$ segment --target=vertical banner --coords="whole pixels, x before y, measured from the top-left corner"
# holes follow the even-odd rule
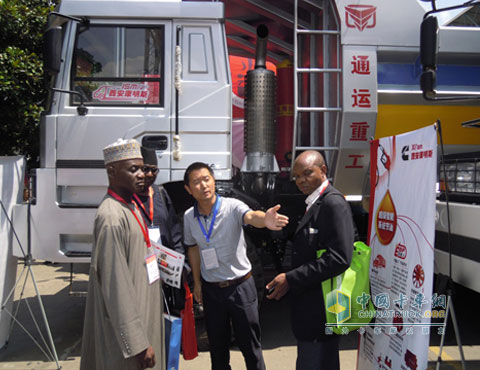
[[[0,312],[0,348],[4,346],[9,338],[10,330],[11,316],[3,310],[4,303],[6,309],[12,312],[13,303],[13,299],[6,300],[15,284],[17,268],[17,258],[12,255],[12,244],[13,232],[8,218],[11,218],[13,205],[23,202],[23,189],[25,174],[25,162],[24,158],[20,156],[15,157],[0,157],[0,178],[1,182],[0,199],[4,209],[0,209],[0,247],[0,297],[2,309]]]
[[[441,317],[446,311],[436,311],[437,305],[446,308],[445,302],[432,295],[434,246],[437,154],[436,149],[436,131],[433,125],[412,132],[373,141],[371,145],[371,190],[369,232],[368,240],[372,250],[370,269],[371,291],[371,298],[377,309],[375,323],[361,331],[361,336],[358,359],[358,369],[426,369],[428,362],[429,333],[442,327],[433,327],[429,319],[433,316]]]

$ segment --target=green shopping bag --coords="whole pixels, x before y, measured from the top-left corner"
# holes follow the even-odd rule
[[[375,310],[371,299],[370,290],[369,273],[371,249],[364,243],[358,241],[354,243],[354,248],[351,265],[346,271],[336,277],[322,281],[322,287],[325,305],[326,318],[327,326],[333,329],[333,332],[337,334],[346,334],[363,326],[371,321],[375,314]],[[325,250],[317,251],[317,258],[321,257]]]

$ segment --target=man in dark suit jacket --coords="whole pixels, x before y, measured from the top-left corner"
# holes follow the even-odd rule
[[[290,290],[292,305],[292,328],[297,341],[298,352],[296,364],[296,370],[339,369],[339,337],[334,334],[326,334],[325,311],[321,282],[340,274],[349,267],[353,253],[354,229],[350,207],[342,194],[328,183],[327,170],[324,158],[319,152],[310,150],[299,155],[295,161],[293,169],[296,185],[307,197],[306,201],[307,205],[306,212],[295,232],[293,243],[293,270],[278,275],[266,286],[271,292],[266,298],[279,300]],[[326,250],[320,257],[319,250]]]

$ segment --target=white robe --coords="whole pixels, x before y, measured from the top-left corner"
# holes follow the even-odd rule
[[[155,351],[156,363],[155,369],[161,370],[165,368],[163,313],[163,300],[160,280],[149,285],[145,263],[147,248],[142,231],[131,210],[134,209],[139,220],[143,223],[142,215],[135,209],[122,203],[107,195],[99,206],[95,219],[93,248],[90,268],[88,294],[85,315],[80,369],[85,370],[138,369],[138,362],[135,356],[151,345]]]

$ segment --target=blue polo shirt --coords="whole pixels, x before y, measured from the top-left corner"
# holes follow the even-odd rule
[[[243,220],[245,213],[251,210],[246,204],[237,199],[220,197],[217,195],[219,202],[218,212],[214,221],[212,232],[208,242],[199,222],[202,223],[204,231],[209,231],[213,216],[213,208],[209,216],[201,215],[195,205],[187,210],[184,215],[184,242],[187,247],[197,245],[199,246],[201,261],[201,275],[204,280],[210,282],[216,282],[234,279],[244,276],[251,270],[251,264],[247,257],[246,246],[243,229]],[[219,266],[215,268],[207,270],[203,260],[202,250],[214,247]]]

